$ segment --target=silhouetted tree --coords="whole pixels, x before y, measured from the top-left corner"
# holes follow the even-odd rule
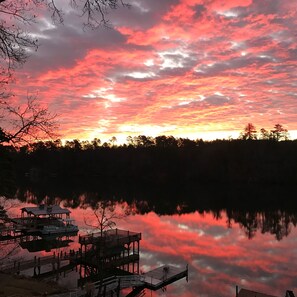
[[[29,96],[27,98],[27,102],[24,106],[14,107],[5,101],[0,101],[0,109],[1,113],[0,122],[0,143],[10,143],[17,145],[39,139],[44,137],[51,138],[56,137],[55,130],[58,127],[55,121],[56,115],[49,112],[48,109],[43,107],[38,104],[35,97]]]
[[[246,127],[244,128],[244,132],[241,133],[240,138],[244,140],[256,140],[257,138],[257,131],[255,127],[252,123],[248,123]]]
[[[66,141],[65,146],[68,149],[72,149],[78,151],[82,150],[82,145],[79,139],[75,139],[71,141]]]
[[[284,128],[281,124],[276,124],[273,130],[271,130],[271,137],[272,139],[277,141],[284,140],[288,140],[289,138],[288,130]]]
[[[260,138],[263,140],[269,140],[271,137],[270,132],[263,128],[261,128],[260,133]]]
[[[137,147],[150,147],[155,145],[154,141],[152,137],[149,137],[144,135],[141,135],[134,137],[133,142],[133,144],[134,142]]]
[[[176,141],[178,142],[178,146],[181,147],[193,148],[199,145],[198,144],[196,141],[188,139],[189,138],[180,138]]]
[[[8,142],[9,140],[8,136],[7,135],[0,126],[0,143]]]
[[[91,142],[93,146],[94,149],[96,149],[100,146],[101,142],[101,140],[97,138],[94,138]]]
[[[158,136],[155,138],[155,142],[157,147],[161,147],[165,148],[172,147],[177,147],[178,142],[173,136],[169,136],[161,135],[163,136]]]
[[[115,202],[111,201],[107,201],[103,200],[105,201],[99,201],[97,202],[93,213],[96,219],[94,223],[89,223],[87,219],[85,217],[84,220],[86,225],[94,228],[100,231],[100,233],[101,237],[102,237],[105,230],[109,229],[113,229],[116,225],[115,219],[116,220],[122,219],[129,214],[127,207],[126,209],[122,209],[123,212],[120,213],[116,212],[116,208],[117,204]]]
[[[28,5],[30,5],[30,1],[24,0],[25,1],[0,0],[0,91],[0,99],[7,99],[7,94],[5,90],[7,84],[10,80],[12,76],[12,71],[19,65],[23,64],[26,60],[28,56],[28,48],[37,48],[37,40],[21,28],[27,24],[34,22],[35,18],[34,11],[28,12]],[[31,2],[37,2],[37,0]]]
[[[131,147],[136,146],[135,140],[132,136],[128,136],[126,139],[128,144],[128,146],[133,146]]]
[[[111,148],[112,147],[114,147],[117,141],[117,138],[114,136],[112,136],[110,140],[109,140]]]

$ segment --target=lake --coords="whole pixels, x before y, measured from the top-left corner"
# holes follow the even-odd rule
[[[287,289],[293,290],[297,294],[297,241],[296,214],[284,210],[250,211],[190,209],[181,204],[171,207],[177,211],[166,214],[162,214],[152,207],[147,207],[146,200],[131,206],[132,214],[117,221],[117,228],[143,233],[140,245],[140,270],[144,272],[167,263],[181,267],[189,266],[189,283],[184,278],[168,286],[166,291],[151,292],[147,290],[145,296],[173,296],[186,297],[197,296],[204,297],[235,296],[235,286],[253,290],[277,296],[284,296]],[[91,231],[90,225],[96,224],[94,212],[84,195],[80,195],[74,200],[70,199],[66,201],[55,197],[55,202],[70,209],[74,218],[80,229],[80,233],[84,234]],[[20,257],[28,259],[40,254],[45,255],[55,252],[65,251],[78,247],[77,238],[73,237],[68,246],[47,251],[33,252],[17,247],[14,251],[6,260],[16,259]],[[8,211],[11,216],[20,215],[20,208],[26,206],[33,205],[34,197],[28,195],[23,201],[14,200]],[[76,287],[78,274],[74,269],[64,277],[60,276],[58,282],[71,288]],[[124,201],[116,205],[118,210],[127,205]],[[1,250],[4,254],[11,246],[3,245]]]

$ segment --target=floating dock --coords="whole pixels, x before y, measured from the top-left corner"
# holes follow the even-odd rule
[[[97,296],[119,296],[120,291],[125,288],[132,288],[132,291],[125,297],[131,297],[142,296],[145,289],[147,289],[155,291],[163,288],[172,283],[185,277],[188,281],[188,265],[186,268],[182,268],[171,265],[164,265],[146,273],[139,275],[114,276],[103,279],[92,283],[91,286],[93,288],[94,292],[97,291]]]
[[[186,268],[177,267],[172,265],[164,265],[141,275],[142,276],[145,287],[151,290],[158,290],[176,281],[185,277],[187,277],[186,278],[188,282],[188,266],[186,266]]]

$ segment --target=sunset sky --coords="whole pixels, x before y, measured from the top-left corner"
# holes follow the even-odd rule
[[[48,105],[51,111],[59,114],[60,134],[63,139],[92,139],[96,137],[104,140],[116,136],[119,142],[124,141],[128,135],[171,135],[178,137],[201,138],[205,139],[237,137],[247,123],[252,123],[258,128],[272,129],[278,122],[290,131],[291,138],[296,138],[297,120],[297,1],[287,0],[130,0],[131,8],[120,8],[107,15],[113,28],[83,29],[83,18],[64,3],[64,25],[52,24],[49,12],[40,11],[37,23],[27,28],[39,39],[40,45],[37,52],[32,52],[28,62],[18,71],[14,91],[22,101],[28,94],[36,94],[41,102]]]

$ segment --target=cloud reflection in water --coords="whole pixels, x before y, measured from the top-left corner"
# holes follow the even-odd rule
[[[291,226],[289,236],[283,236],[281,240],[277,240],[277,236],[268,232],[262,233],[258,230],[252,239],[249,239],[241,224],[236,223],[232,220],[232,228],[228,228],[229,220],[225,212],[221,212],[220,216],[210,213],[200,213],[196,212],[171,215],[159,215],[154,212],[149,212],[145,214],[138,214],[129,216],[117,222],[118,228],[142,233],[140,262],[142,271],[145,272],[163,264],[168,264],[182,266],[189,264],[189,284],[183,279],[169,286],[165,292],[152,293],[152,296],[173,296],[190,297],[195,296],[204,297],[235,296],[235,285],[246,288],[282,297],[287,289],[297,292],[297,274],[296,270],[297,256],[297,229]],[[87,231],[84,221],[84,217],[91,218],[93,210],[88,207],[72,209],[72,216],[83,232]],[[70,248],[78,248],[77,243],[73,243]],[[15,212],[11,208],[9,212]]]
[[[185,280],[181,280],[167,288],[167,293],[160,292],[155,296],[206,296],[210,297],[221,296],[235,296],[235,285],[272,294],[282,296],[288,288],[297,291],[297,287],[295,263],[297,263],[297,250],[296,229],[292,229],[291,234],[280,241],[276,240],[274,235],[257,233],[253,239],[248,239],[244,231],[237,224],[233,224],[232,228],[227,228],[227,218],[225,214],[217,221],[211,213],[202,215],[197,212],[182,215],[160,216],[153,212],[142,215],[132,216],[119,223],[118,227],[142,232],[143,238],[141,245],[141,268],[146,271],[159,265],[163,264],[184,265],[189,264],[189,284]]]

